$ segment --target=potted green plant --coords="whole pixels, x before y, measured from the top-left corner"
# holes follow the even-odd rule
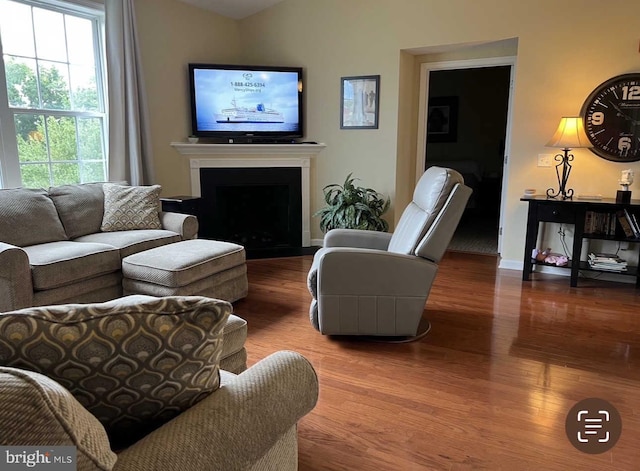
[[[386,232],[388,228],[388,222],[380,217],[389,209],[390,199],[384,197],[376,191],[370,188],[363,188],[354,184],[355,179],[350,172],[343,185],[335,184],[326,185],[323,189],[325,202],[327,206],[317,211],[313,216],[320,217],[320,228],[325,233],[331,229],[340,228],[371,230]]]

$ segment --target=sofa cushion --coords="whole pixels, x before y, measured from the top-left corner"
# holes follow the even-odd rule
[[[41,374],[14,368],[0,367],[0,443],[4,446],[76,446],[76,469],[89,470],[112,470],[117,458],[112,451],[104,428],[97,419],[84,408],[68,391],[55,381]]]
[[[188,408],[219,387],[219,360],[222,350],[222,334],[226,321],[232,310],[231,304],[220,300],[201,297],[178,297],[156,298],[145,296],[129,296],[101,304],[76,304],[31,308],[0,314],[0,364],[40,372],[57,381],[71,392],[104,425],[111,437],[125,439],[144,434]]]
[[[49,188],[49,196],[53,201],[68,237],[72,239],[84,235],[99,232],[103,218],[104,202],[103,183],[86,183],[88,184],[71,185],[67,185]]]
[[[122,296],[122,278],[120,271],[98,276],[63,286],[52,289],[33,291],[33,301],[29,306],[41,306],[57,304],[80,303],[92,303],[109,301],[118,298]]]
[[[246,320],[243,319],[235,315],[231,314],[223,329],[224,335],[224,340],[222,352],[222,358],[228,357],[242,350],[244,347],[247,337],[247,333],[248,329]]]
[[[121,262],[119,251],[109,245],[92,243],[81,243],[73,241],[61,241],[23,247],[28,256],[31,269],[34,290],[46,290],[67,285],[90,278],[120,270]]]
[[[53,203],[44,190],[26,189],[6,189],[0,191],[0,241],[21,247],[55,241],[60,241],[68,239]]]
[[[164,230],[138,230],[107,232],[100,232],[79,237],[74,241],[79,242],[87,242],[104,244],[109,245],[119,250],[121,258],[146,250],[180,241],[181,239],[180,235],[172,231]]]
[[[161,189],[160,185],[144,186],[126,186],[107,183],[103,185],[104,197],[104,211],[101,230],[105,232],[142,229],[160,229],[161,225],[159,216],[160,204],[159,198]]]

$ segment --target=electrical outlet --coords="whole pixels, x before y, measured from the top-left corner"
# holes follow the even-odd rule
[[[552,162],[553,156],[552,154],[538,154],[538,159],[537,166],[540,167],[550,167],[552,166]]]

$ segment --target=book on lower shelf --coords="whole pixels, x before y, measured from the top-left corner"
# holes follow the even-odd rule
[[[627,267],[628,263],[616,254],[606,253],[597,253],[591,252],[588,256],[588,261],[590,268],[598,270],[617,272],[622,272],[627,271]]]
[[[590,260],[605,261],[617,261],[621,260],[619,256],[615,253],[608,253],[590,252],[588,256]]]
[[[594,270],[608,271],[611,272],[622,273],[627,271],[627,266],[619,266],[611,264],[595,264],[591,265],[590,263],[590,268]]]

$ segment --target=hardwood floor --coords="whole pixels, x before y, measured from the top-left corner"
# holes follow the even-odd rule
[[[247,343],[250,364],[280,349],[299,351],[313,363],[320,380],[320,397],[316,408],[299,423],[299,470],[639,470],[640,462],[640,292],[631,285],[597,281],[581,281],[579,288],[569,288],[569,278],[539,275],[535,281],[521,282],[521,272],[496,269],[497,257],[449,252],[443,261],[424,312],[433,327],[427,336],[416,343],[391,344],[327,337],[314,330],[307,319],[310,296],[306,288],[306,276],[312,260],[311,256],[248,261],[250,296],[234,305],[236,313],[249,321],[249,335]],[[623,421],[621,438],[609,452],[592,455],[579,452],[569,442],[565,433],[565,418],[576,402],[592,397],[604,399],[615,405]]]

